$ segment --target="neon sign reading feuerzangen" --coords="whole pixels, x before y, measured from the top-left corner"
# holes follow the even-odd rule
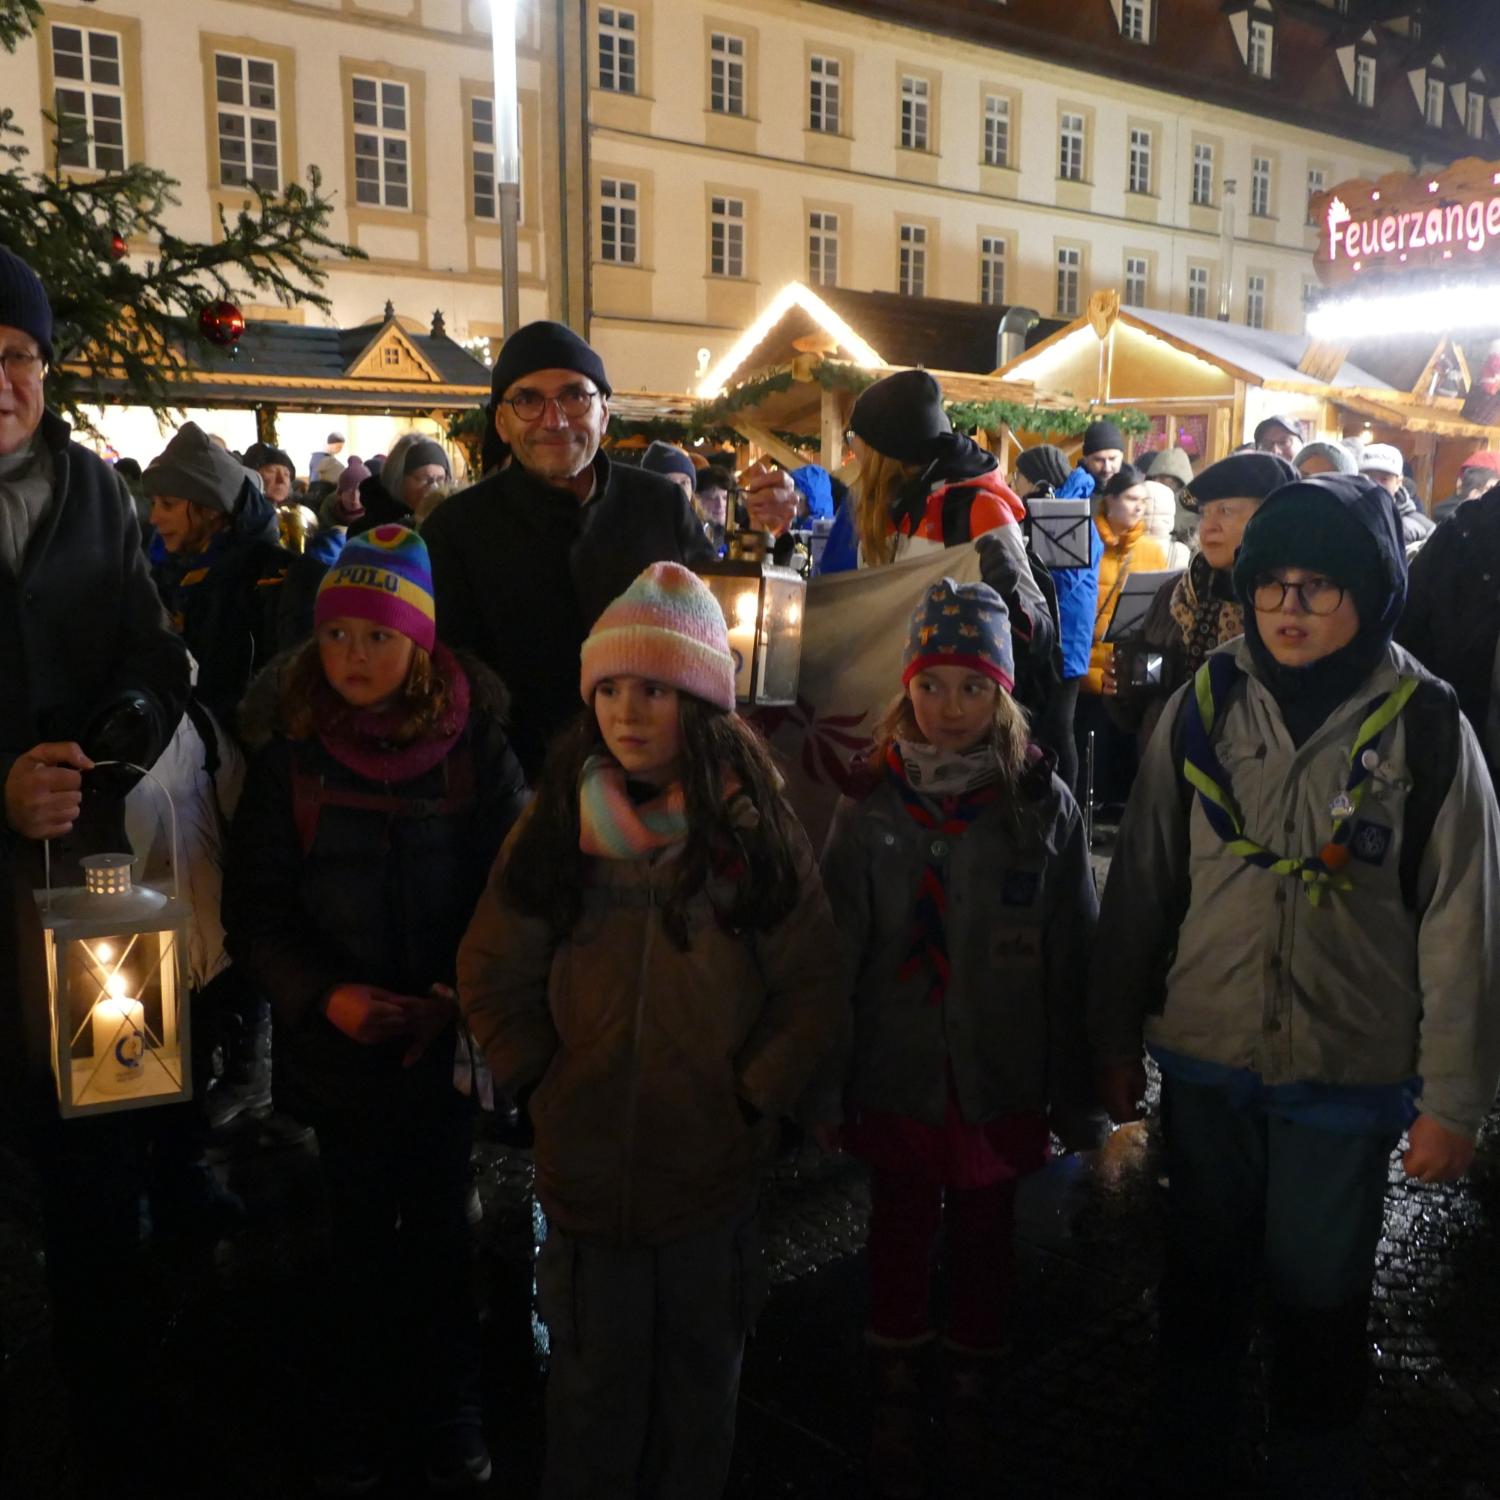
[[[1481,254],[1492,239],[1500,241],[1500,196],[1389,213],[1354,221],[1343,201],[1335,196],[1328,206],[1327,219],[1330,259],[1367,263],[1382,258],[1424,252]]]

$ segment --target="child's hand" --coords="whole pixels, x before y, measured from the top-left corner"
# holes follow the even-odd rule
[[[1095,1086],[1099,1100],[1115,1123],[1122,1124],[1142,1118],[1144,1114],[1143,1101],[1146,1091],[1146,1077],[1144,1064],[1138,1059],[1132,1062],[1098,1067],[1095,1073]]]
[[[362,1045],[374,1045],[412,1033],[413,1025],[409,1007],[413,999],[394,994],[375,986],[358,984],[343,984],[330,992],[323,1004],[323,1010],[330,1023],[352,1040]]]
[[[1403,1168],[1407,1176],[1421,1181],[1436,1182],[1457,1180],[1467,1172],[1473,1159],[1475,1144],[1472,1139],[1448,1129],[1426,1114],[1419,1114],[1409,1129],[1409,1146],[1402,1159]]]
[[[457,1013],[457,994],[452,988],[441,984],[434,984],[426,997],[400,997],[407,1009],[410,1033],[412,1041],[403,1058],[403,1065],[409,1068],[418,1062],[431,1044],[450,1024]]]
[[[837,1155],[843,1151],[843,1127],[838,1124],[815,1124],[810,1127],[812,1136],[822,1152],[827,1155]]]

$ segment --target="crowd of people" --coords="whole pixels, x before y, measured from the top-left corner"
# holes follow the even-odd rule
[[[239,457],[187,422],[140,476],[150,536],[127,484],[44,406],[53,312],[34,272],[0,248],[0,761],[7,933],[0,945],[0,1100],[6,1139],[36,1163],[57,1346],[85,1461],[109,1459],[136,1328],[107,1306],[142,1244],[142,1196],[163,1228],[185,1213],[225,1230],[242,1210],[202,1162],[204,1130],[247,1110],[315,1134],[329,1222],[331,1336],[319,1343],[318,1492],[373,1494],[398,1443],[417,1447],[435,1492],[474,1490],[491,1479],[468,1264],[473,1117],[489,1096],[529,1117],[546,1238],[535,1273],[549,1340],[546,1500],[710,1500],[728,1478],[744,1340],[767,1294],[756,1229],[757,1182],[787,1122],[869,1165],[870,1483],[879,1496],[992,1494],[1005,1460],[994,1387],[1006,1357],[1017,1183],[1142,1112],[1148,1054],[1161,1074],[1169,1191],[1158,1397],[1142,1458],[1154,1493],[1195,1495],[1231,1461],[1259,1284],[1269,1292],[1271,1493],[1324,1498],[1359,1494],[1366,1315],[1391,1151],[1424,1182],[1462,1175],[1500,1079],[1498,667],[1499,460],[1475,454],[1440,526],[1413,512],[1395,449],[1309,442],[1273,418],[1249,450],[1198,470],[1179,448],[1131,463],[1119,428],[1093,421],[1076,465],[1057,447],[1027,449],[1009,483],[995,455],[952,429],[931,375],[902,370],[862,391],[849,422],[855,483],[756,467],[740,479],[661,444],[637,467],[603,450],[612,387],[599,354],[563,325],[533,322],[506,340],[493,367],[493,465],[460,489],[443,446],[414,433],[364,465],[332,434],[302,495],[288,454],[263,445]],[[60,1119],[53,1090],[42,937],[31,891],[124,840],[132,772],[154,766],[190,800],[207,801],[194,895],[194,1024],[226,1054],[224,1072],[188,1106]],[[828,524],[825,570],[976,550],[978,581],[941,577],[911,597],[902,653],[823,849],[811,848],[765,741],[738,709],[726,620],[696,569],[716,555],[735,508],[774,537],[805,516]],[[1101,905],[1092,872],[1077,751],[1090,732],[1123,816]],[[1086,539],[1072,567],[1043,566],[1028,501],[1088,500]],[[1156,662],[1141,678],[1105,637],[1131,573],[1163,575],[1135,644]],[[944,1430],[941,1477],[920,1441],[924,1402],[938,1401]],[[941,1242],[948,1288],[937,1319],[932,1260]]]

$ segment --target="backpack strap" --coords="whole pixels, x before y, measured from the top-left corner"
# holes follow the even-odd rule
[[[1416,910],[1419,870],[1438,815],[1457,774],[1461,743],[1460,710],[1456,692],[1444,681],[1422,678],[1406,709],[1406,755],[1412,783],[1405,806],[1399,874],[1403,902],[1409,910]]]
[[[972,540],[971,515],[974,499],[972,482],[950,484],[941,492],[942,502],[942,542],[945,547],[963,544]]]

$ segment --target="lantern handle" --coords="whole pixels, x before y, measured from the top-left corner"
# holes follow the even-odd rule
[[[124,760],[101,760],[94,762],[94,768],[119,767],[137,774],[141,779],[151,782],[160,793],[168,811],[173,881],[172,899],[181,900],[181,865],[177,818],[174,801],[163,783],[149,770]],[[45,909],[50,911],[52,894],[50,874],[50,840],[43,840]]]

